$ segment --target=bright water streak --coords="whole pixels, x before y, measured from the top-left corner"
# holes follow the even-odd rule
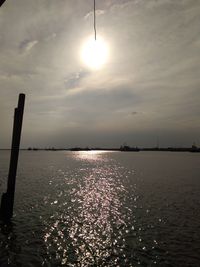
[[[15,216],[12,224],[8,226],[1,225],[0,240],[0,265],[10,263],[20,266],[138,266],[197,266],[200,261],[199,207],[200,201],[199,195],[200,183],[198,175],[200,170],[199,161],[199,154],[181,153],[138,152],[132,153],[87,151],[89,152],[33,152],[23,151],[21,153],[16,191]],[[1,193],[5,187],[5,179],[7,172],[9,152],[0,152],[1,161],[0,178]]]

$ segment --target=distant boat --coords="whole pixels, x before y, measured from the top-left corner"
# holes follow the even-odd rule
[[[120,151],[127,152],[138,152],[141,150],[139,148],[135,147],[130,147],[126,145],[120,147]]]
[[[193,144],[190,150],[190,152],[200,152],[200,148],[199,148],[194,144]]]

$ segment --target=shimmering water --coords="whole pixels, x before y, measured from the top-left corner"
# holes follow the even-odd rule
[[[11,225],[0,224],[0,266],[20,266],[24,267],[33,266],[143,266],[200,266],[200,154],[164,152],[141,152],[137,153],[115,152],[66,152],[22,151],[20,155],[16,192],[15,214]],[[0,194],[5,190],[6,180],[8,169],[9,151],[0,151]]]

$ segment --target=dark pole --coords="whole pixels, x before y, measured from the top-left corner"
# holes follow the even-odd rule
[[[0,0],[0,6],[4,4],[3,3],[7,0]]]
[[[94,28],[95,42],[96,40],[96,34],[97,36],[96,31],[96,0],[94,0]]]
[[[25,98],[25,94],[19,94],[18,106],[15,110],[14,115],[13,134],[12,139],[12,145],[10,162],[7,187],[7,192],[2,195],[0,214],[3,220],[8,221],[12,218],[13,212],[14,201],[15,187],[17,168],[19,152],[22,125],[24,109]]]

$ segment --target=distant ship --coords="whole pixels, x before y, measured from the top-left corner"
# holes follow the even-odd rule
[[[190,152],[200,152],[200,148],[199,148],[194,144],[193,144],[190,150]]]
[[[130,147],[126,145],[120,147],[120,151],[122,151],[125,152],[123,151],[128,152],[138,152],[141,150],[139,148],[135,147]]]

